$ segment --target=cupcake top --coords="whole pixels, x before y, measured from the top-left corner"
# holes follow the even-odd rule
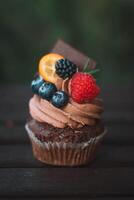
[[[85,65],[78,66],[76,60],[76,54],[74,57],[74,62],[72,61],[73,55],[70,56],[71,60],[64,54],[54,53],[50,53],[43,56],[39,62],[38,73],[34,80],[32,81],[31,86],[32,90],[34,94],[29,103],[29,107],[30,113],[33,118],[39,122],[45,122],[59,128],[64,128],[68,126],[74,129],[82,127],[86,125],[92,126],[96,124],[100,120],[103,109],[102,100],[98,96],[100,92],[100,88],[97,84],[95,78],[93,74],[99,70],[89,68],[90,60],[91,59],[87,59]]]

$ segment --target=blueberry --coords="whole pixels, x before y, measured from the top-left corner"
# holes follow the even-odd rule
[[[35,76],[37,77],[31,82],[31,86],[33,93],[38,94],[39,89],[40,87],[44,82],[43,78],[42,77],[38,75],[39,76]]]
[[[53,96],[51,101],[54,106],[59,108],[65,106],[68,102],[69,98],[66,92],[62,91],[57,91]]]
[[[44,82],[39,89],[39,94],[43,99],[50,100],[51,99],[53,95],[57,90],[56,86],[52,83],[46,82]]]

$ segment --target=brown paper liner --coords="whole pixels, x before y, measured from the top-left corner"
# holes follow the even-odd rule
[[[92,161],[96,156],[97,151],[106,132],[106,130],[100,135],[96,137],[90,139],[88,142],[78,143],[77,144],[60,142],[61,143],[53,142],[42,142],[36,138],[34,134],[28,127],[28,125],[26,125],[26,129],[30,138],[32,143],[33,153],[36,158],[42,162],[45,163],[53,165],[66,166],[78,166],[83,165]]]

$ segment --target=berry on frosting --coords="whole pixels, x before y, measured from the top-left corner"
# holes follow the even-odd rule
[[[44,82],[43,78],[41,76],[37,75],[35,79],[31,82],[31,88],[33,93],[38,94],[38,91],[40,87]]]
[[[68,103],[69,99],[69,98],[66,92],[62,91],[57,91],[53,96],[51,101],[54,106],[59,108],[64,106]]]
[[[55,65],[56,71],[56,72],[60,77],[64,79],[72,77],[73,74],[76,73],[77,69],[78,69],[77,66],[67,59],[61,59],[57,61]]]
[[[52,83],[46,82],[44,82],[39,89],[39,95],[44,99],[49,100],[47,101],[51,100],[51,99],[53,95],[57,90],[56,86]]]
[[[78,103],[83,103],[92,101],[99,93],[100,92],[100,88],[97,86],[96,81],[92,75],[91,74],[81,73],[83,72],[78,72],[74,74],[71,80],[70,85],[70,90],[71,96],[74,101]]]

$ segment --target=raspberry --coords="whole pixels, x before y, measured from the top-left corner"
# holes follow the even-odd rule
[[[100,88],[96,85],[96,81],[92,75],[91,74],[81,73],[83,72],[78,72],[74,74],[71,80],[70,88],[71,92],[71,96],[74,101],[78,103],[83,103],[91,101],[99,94],[100,90]]]

